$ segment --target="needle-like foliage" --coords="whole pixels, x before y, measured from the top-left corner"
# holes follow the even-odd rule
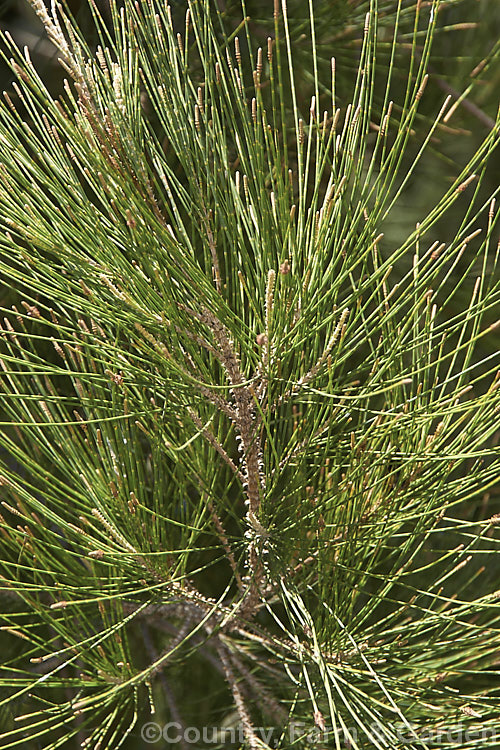
[[[431,122],[419,117],[440,2],[338,2],[339,37],[353,36],[350,99],[344,77],[337,88],[335,58],[326,58],[327,39],[317,43],[313,0],[294,5],[299,21],[283,5],[254,20],[243,3],[229,3],[226,15],[210,0],[191,0],[183,20],[162,1],[110,3],[109,19],[91,8],[101,45],[91,48],[64,7],[32,0],[68,76],[61,96],[51,95],[28,57],[6,38],[16,82],[0,110],[0,278],[20,300],[5,312],[0,341],[2,637],[9,638],[0,675],[4,747],[136,747],[146,722],[176,723],[179,748],[192,747],[193,726],[240,727],[244,747],[422,748],[455,746],[461,731],[460,747],[498,747],[500,605],[490,565],[498,550],[497,517],[472,514],[498,480],[499,358],[478,356],[478,342],[492,331],[499,294],[496,196],[483,194],[482,183],[500,131],[498,118],[469,162],[462,165],[434,208],[394,247],[383,239],[392,211],[454,104],[448,96]],[[434,236],[455,203],[462,211],[461,223],[437,241]],[[481,76],[499,61],[496,47],[481,64]],[[222,728],[211,741],[224,747]]]

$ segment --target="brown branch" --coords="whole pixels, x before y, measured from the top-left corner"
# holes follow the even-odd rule
[[[475,104],[465,97],[460,103],[463,108],[471,114],[483,124],[490,129],[495,128],[495,121],[491,118]],[[446,82],[443,78],[436,74],[429,64],[427,67],[428,72],[432,74],[433,79],[438,87],[445,93],[451,96],[456,102],[462,97],[461,93]],[[421,60],[421,53],[417,50],[414,51],[418,60]]]
[[[243,484],[245,480],[244,476],[234,463],[223,447],[218,441],[213,433],[209,428],[204,426],[200,418],[192,409],[188,408],[189,415],[196,426],[210,444],[219,454]]]
[[[181,305],[179,306],[209,328],[220,353],[223,366],[232,389],[232,394],[236,406],[233,421],[238,434],[236,439],[240,442],[239,449],[242,455],[241,461],[244,469],[243,484],[248,509],[247,520],[253,529],[258,522],[258,515],[263,482],[260,469],[261,463],[261,443],[259,431],[260,418],[255,416],[254,403],[255,393],[244,377],[232,342],[225,326],[218,317],[205,307],[198,312]],[[245,615],[260,601],[259,589],[266,577],[254,543],[251,543],[248,550],[249,589],[242,594],[245,601]],[[208,434],[204,436],[211,441],[215,449],[220,453],[222,448],[216,440],[212,442]],[[227,456],[226,462],[232,460]]]
[[[252,690],[262,708],[267,713],[272,716],[282,725],[285,721],[288,713],[283,709],[273,696],[252,673],[234,653],[230,653],[230,659],[235,667]]]
[[[493,129],[495,126],[495,121],[490,117],[481,109],[475,104],[467,98],[463,98],[460,102],[461,106],[479,121],[489,129]],[[444,79],[437,75],[433,75],[433,78],[438,87],[444,92],[452,97],[456,102],[463,96],[454,88],[447,83]],[[433,73],[432,69],[429,65],[429,72]]]
[[[246,492],[249,509],[257,515],[260,505],[260,494],[261,486],[259,464],[260,451],[259,440],[256,429],[254,409],[254,397],[250,386],[245,384],[245,379],[241,371],[237,356],[227,330],[223,323],[207,308],[203,308],[200,318],[212,331],[215,341],[220,350],[224,366],[229,380],[233,388],[233,395],[236,405],[236,415],[235,419],[242,445],[243,460],[246,471]]]
[[[236,562],[227,537],[226,532],[211,500],[208,497],[207,504],[211,514],[213,522],[218,534],[220,540],[223,546],[232,569],[239,589],[243,590],[243,585],[239,571],[238,571]]]
[[[216,649],[223,667],[226,680],[230,687],[233,698],[243,729],[246,740],[251,750],[260,750],[265,746],[259,739],[256,734],[240,688],[225,647],[221,642],[217,640],[216,645]]]

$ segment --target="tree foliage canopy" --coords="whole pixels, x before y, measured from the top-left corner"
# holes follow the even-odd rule
[[[62,96],[51,95],[29,57],[6,38],[16,82],[0,111],[0,278],[20,299],[4,318],[0,341],[2,541],[3,632],[10,646],[0,674],[5,723],[3,746],[69,747],[73,737],[92,749],[117,748],[154,713],[159,722],[241,724],[246,747],[267,747],[257,727],[275,725],[280,748],[291,747],[287,726],[304,722],[293,747],[318,746],[311,732],[329,730],[329,746],[427,748],[452,744],[446,733],[456,726],[476,731],[470,747],[494,747],[498,721],[499,596],[488,563],[497,552],[496,515],[481,521],[471,513],[498,479],[498,355],[478,356],[478,343],[491,334],[499,290],[496,198],[481,189],[500,129],[499,117],[431,210],[393,247],[383,232],[421,160],[451,116],[453,97],[444,98],[431,120],[419,114],[440,7],[455,2],[334,2],[338,28],[310,2],[275,5],[274,20],[250,14],[244,2],[228,3],[224,13],[210,0],[190,1],[185,19],[159,0],[111,2],[108,20],[90,5],[100,44],[93,49],[63,6],[33,0],[67,77]],[[432,239],[453,205],[461,209],[461,223],[442,239]],[[477,77],[486,77],[498,61],[498,44],[482,62]],[[331,59],[336,43],[350,54]]]

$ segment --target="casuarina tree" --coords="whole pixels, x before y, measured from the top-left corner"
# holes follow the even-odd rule
[[[56,748],[187,747],[371,748],[498,747],[499,591],[495,581],[499,422],[498,355],[482,345],[494,332],[500,285],[498,270],[498,214],[487,176],[499,135],[500,119],[483,122],[484,138],[471,157],[450,166],[438,201],[394,241],[390,220],[438,136],[450,131],[457,108],[498,66],[498,44],[480,61],[464,91],[428,95],[429,63],[441,11],[457,2],[367,0],[266,5],[200,0],[171,4],[112,0],[103,12],[88,4],[97,43],[81,31],[65,4],[32,0],[63,69],[60,91],[49,90],[29,55],[5,35],[4,52],[15,79],[0,108],[0,279],[15,301],[5,306],[0,340],[2,669],[0,673],[2,747]]]

